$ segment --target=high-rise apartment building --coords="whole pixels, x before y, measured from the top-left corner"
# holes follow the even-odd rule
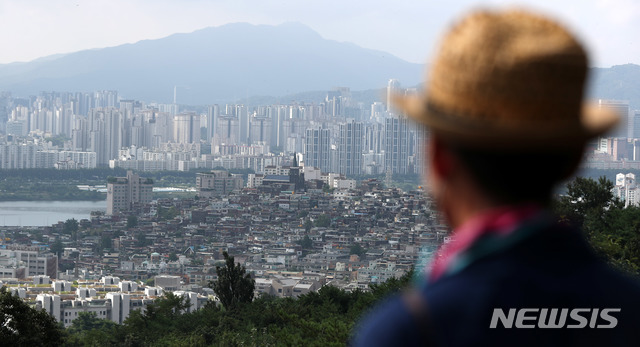
[[[342,106],[343,108],[342,101],[343,101],[341,92],[337,90],[327,92],[325,99],[325,110],[324,112],[332,117],[337,117],[342,115]]]
[[[237,137],[241,144],[249,144],[249,137],[250,119],[247,107],[243,105],[236,105],[235,108],[236,109],[235,113],[238,120],[239,127],[238,128],[238,135]]]
[[[399,81],[395,79],[391,79],[388,81],[387,92],[387,112],[390,113],[395,113],[395,109],[393,107],[392,98],[394,94],[398,94],[400,92],[401,86]]]
[[[640,138],[640,110],[635,110],[630,112],[629,123],[629,138],[636,139]]]
[[[37,168],[37,154],[39,147],[38,145],[31,143],[18,144],[12,143],[10,144],[0,144],[0,168],[5,169],[16,169]]]
[[[377,123],[370,123],[365,126],[365,134],[364,151],[366,152],[378,154],[383,153],[384,147],[384,132],[385,124]]]
[[[274,147],[283,148],[285,143],[286,137],[284,131],[283,132],[284,124],[283,126],[284,121],[288,119],[288,107],[284,105],[274,105],[267,108],[268,117],[271,118],[271,142],[270,144],[272,148]]]
[[[323,172],[331,172],[330,151],[330,129],[314,128],[306,130],[305,134],[304,159],[305,167],[314,167],[318,168]]]
[[[101,109],[92,109],[88,118],[86,126],[83,130],[87,132],[86,138],[88,142],[87,150],[96,152],[98,165],[103,165],[107,164],[109,160],[115,158],[119,150],[126,144],[122,142],[126,136],[124,129],[126,125],[120,110],[112,107]],[[84,151],[84,145],[80,148]],[[82,136],[82,134],[75,134]]]
[[[400,116],[385,119],[385,142],[384,146],[385,150],[385,172],[404,174],[409,173],[409,120],[404,116]]]
[[[230,115],[222,115],[217,119],[216,130],[216,144],[238,144],[238,135],[239,123],[237,117]]]
[[[129,170],[126,177],[119,177],[111,178],[107,183],[107,215],[112,215],[120,211],[130,211],[135,204],[146,204],[152,201],[153,180],[147,178],[143,178]]]
[[[426,173],[425,168],[425,142],[428,137],[428,131],[427,127],[421,124],[413,124],[410,128],[411,143],[410,144],[409,152],[412,171],[410,172],[422,175]]]
[[[625,203],[625,207],[632,206],[638,206],[640,203],[640,194],[639,194],[635,175],[631,173],[625,174],[619,172],[616,176],[616,183],[613,192],[614,196],[618,198]]]
[[[200,124],[199,115],[194,112],[185,112],[174,116],[174,141],[177,143],[190,143],[199,142],[200,138]]]
[[[249,144],[250,145],[257,143],[270,143],[271,129],[272,124],[270,119],[264,116],[251,115],[250,119]]]
[[[93,103],[94,101],[93,107],[98,108],[117,107],[119,101],[118,92],[114,90],[104,90],[102,91],[95,91],[93,94]]]
[[[215,131],[216,123],[217,120],[220,115],[220,110],[218,105],[216,104],[208,106],[206,129],[207,127],[207,139],[206,137],[207,142],[211,143],[215,135]]]
[[[348,175],[360,175],[362,171],[363,145],[364,139],[364,124],[361,122],[350,121],[345,123],[340,124],[339,128],[338,163],[338,173]]]
[[[371,104],[370,117],[370,121],[380,123],[384,122],[384,118],[386,117],[387,113],[385,107],[385,105],[381,102],[375,102]]]

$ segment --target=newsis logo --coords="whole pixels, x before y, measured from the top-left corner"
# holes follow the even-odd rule
[[[621,308],[607,308],[603,309],[593,308],[557,309],[559,308],[524,308],[520,309],[510,308],[506,314],[503,309],[495,308],[491,319],[490,328],[494,329],[499,327],[508,328],[548,328],[552,329],[563,328],[615,328],[619,321],[612,315],[621,311]]]

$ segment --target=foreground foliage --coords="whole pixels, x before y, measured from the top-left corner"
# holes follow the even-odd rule
[[[60,346],[64,340],[65,333],[53,317],[44,311],[31,308],[27,303],[17,296],[12,294],[6,287],[0,288],[0,344],[7,346]]]
[[[123,325],[117,325],[100,320],[91,315],[84,315],[76,319],[67,331],[69,335],[66,344],[70,346],[261,346],[288,345],[323,346],[344,346],[350,337],[353,326],[362,314],[382,298],[409,285],[414,272],[410,272],[398,279],[393,279],[381,284],[372,286],[372,290],[368,292],[359,291],[349,292],[330,286],[325,286],[318,291],[303,295],[296,299],[262,296],[251,302],[238,302],[229,308],[211,303],[204,308],[192,313],[182,313],[188,305],[182,297],[168,295],[148,306],[146,312],[133,311]]]
[[[612,190],[614,186],[612,182],[605,177],[600,177],[597,181],[590,178],[584,178],[578,177],[567,185],[567,193],[558,199],[555,203],[554,210],[561,220],[575,225],[583,230],[589,242],[595,251],[613,266],[631,275],[640,276],[640,208],[635,206],[625,207],[623,202],[613,196]]]

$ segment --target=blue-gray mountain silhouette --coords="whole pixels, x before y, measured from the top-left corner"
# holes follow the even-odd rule
[[[345,86],[355,90],[385,88],[388,79],[397,78],[406,86],[416,85],[422,79],[424,66],[404,61],[385,52],[361,48],[353,44],[327,40],[302,24],[290,23],[274,26],[239,23],[203,29],[187,34],[175,34],[162,39],[142,41],[132,44],[47,57],[30,62],[0,65],[0,89],[10,91],[19,96],[33,95],[43,91],[73,91],[118,90],[122,97],[150,101],[169,103],[173,98],[173,88],[177,86],[178,104],[207,104],[235,100],[257,95],[281,96],[303,91],[328,90],[337,86]]]

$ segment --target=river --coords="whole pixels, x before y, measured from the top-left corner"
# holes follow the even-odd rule
[[[58,222],[73,218],[77,220],[84,219],[90,219],[90,211],[106,211],[106,200],[101,201],[10,201],[0,202],[0,226],[49,226]]]

